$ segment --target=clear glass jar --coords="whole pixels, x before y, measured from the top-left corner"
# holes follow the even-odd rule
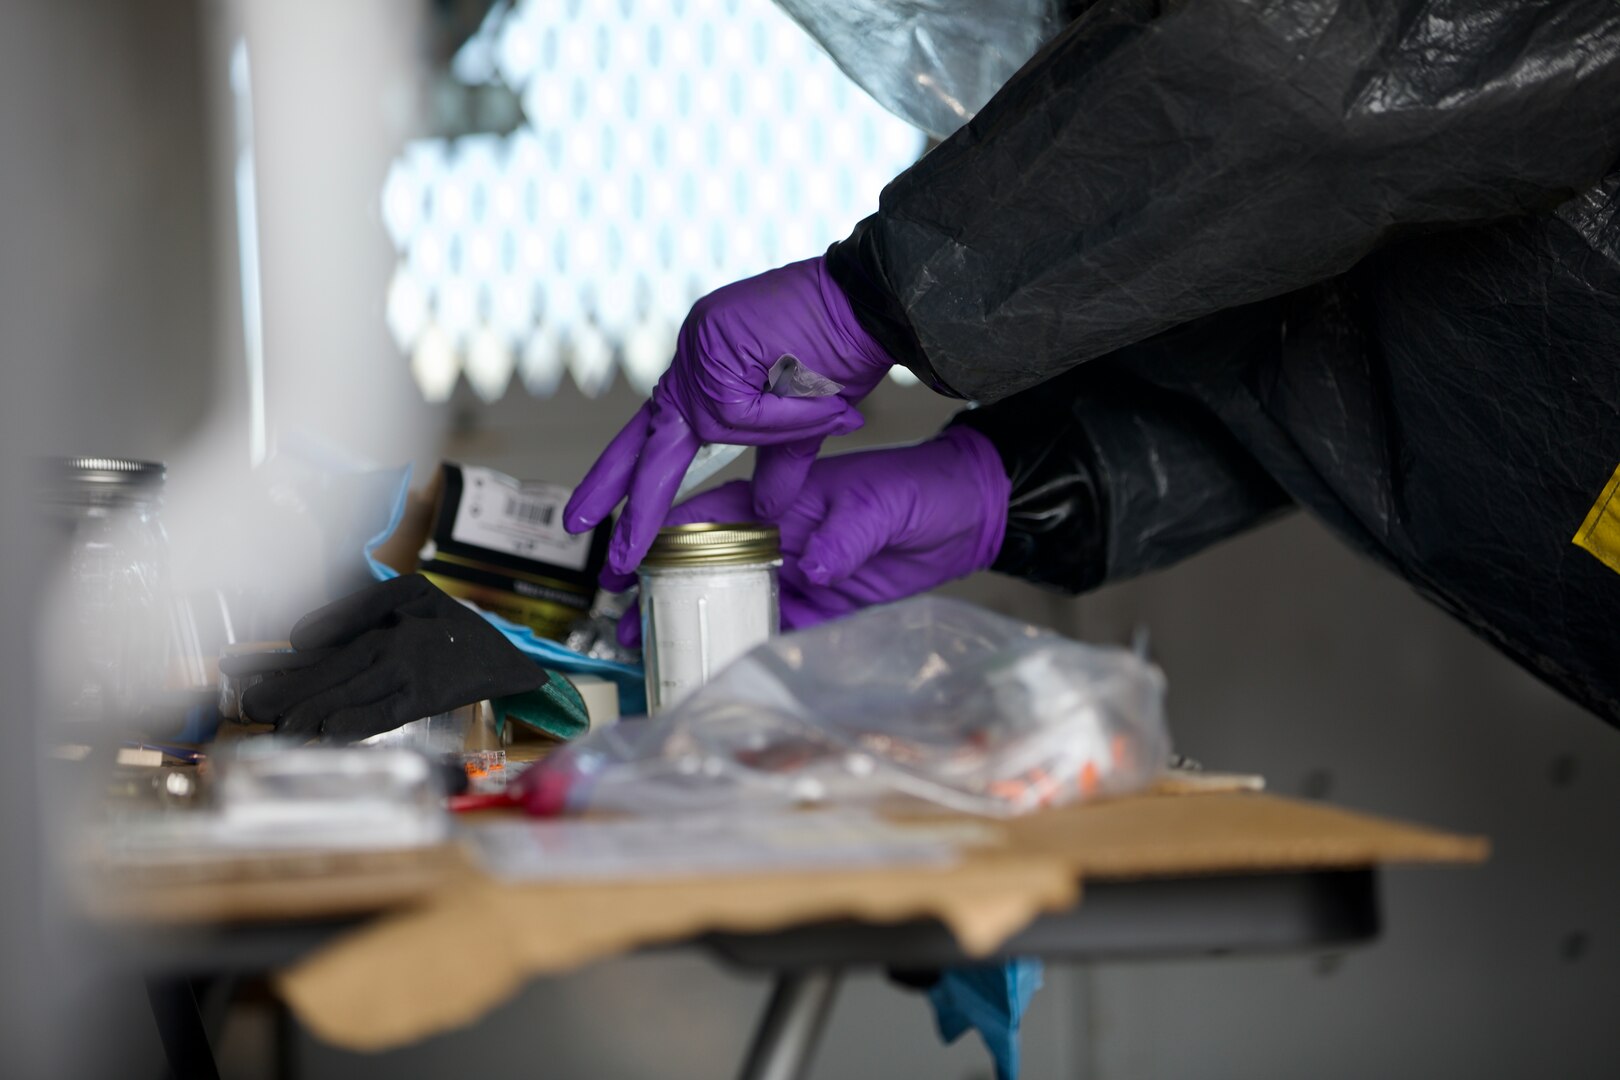
[[[48,616],[47,649],[53,705],[65,719],[125,723],[141,719],[157,702],[167,683],[175,636],[171,603],[169,546],[160,516],[165,467],[160,463],[111,458],[69,458],[49,462],[43,501],[46,513],[66,545],[63,587],[53,595]]]
[[[649,714],[657,714],[691,693],[732,660],[780,631],[778,571],[781,565],[779,535],[776,526],[745,524],[689,524],[662,529],[639,569],[643,649]]]

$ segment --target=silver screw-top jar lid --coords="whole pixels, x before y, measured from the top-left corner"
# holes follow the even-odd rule
[[[164,463],[125,458],[84,456],[51,458],[44,462],[42,479],[45,499],[56,503],[102,505],[108,502],[140,501],[157,498],[167,477]]]
[[[102,457],[70,457],[57,460],[55,470],[60,478],[87,485],[103,485],[133,489],[160,486],[166,478],[166,467],[163,463],[124,458]]]

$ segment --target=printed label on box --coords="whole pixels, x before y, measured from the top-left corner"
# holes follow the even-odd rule
[[[464,466],[461,499],[451,535],[456,542],[543,562],[581,572],[589,560],[592,536],[589,532],[576,536],[568,534],[562,525],[563,509],[572,492],[566,486],[538,483],[521,483],[493,469]]]

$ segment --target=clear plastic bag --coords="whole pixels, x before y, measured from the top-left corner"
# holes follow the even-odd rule
[[[821,44],[841,69],[886,109],[941,140],[968,121],[1064,22],[1055,0],[839,0],[776,0],[777,4]]]
[[[1086,645],[961,602],[927,597],[882,607],[759,645],[667,714],[594,732],[551,756],[525,776],[519,791],[531,811],[547,814],[603,810],[638,813],[860,803],[900,794],[970,813],[1001,816],[1145,787],[1162,771],[1171,751],[1163,714],[1164,678],[1156,667],[1125,649]]]

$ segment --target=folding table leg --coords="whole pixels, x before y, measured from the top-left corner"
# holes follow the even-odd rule
[[[275,1056],[275,1080],[297,1080],[301,1072],[299,1054],[299,1030],[290,1008],[278,997],[272,997]]]
[[[177,1080],[220,1080],[217,1068],[192,986],[188,980],[180,978],[147,979],[147,993],[172,1076]]]
[[[837,968],[815,968],[781,973],[776,977],[766,1009],[757,1027],[739,1080],[801,1080],[806,1074],[836,994],[841,974]]]

